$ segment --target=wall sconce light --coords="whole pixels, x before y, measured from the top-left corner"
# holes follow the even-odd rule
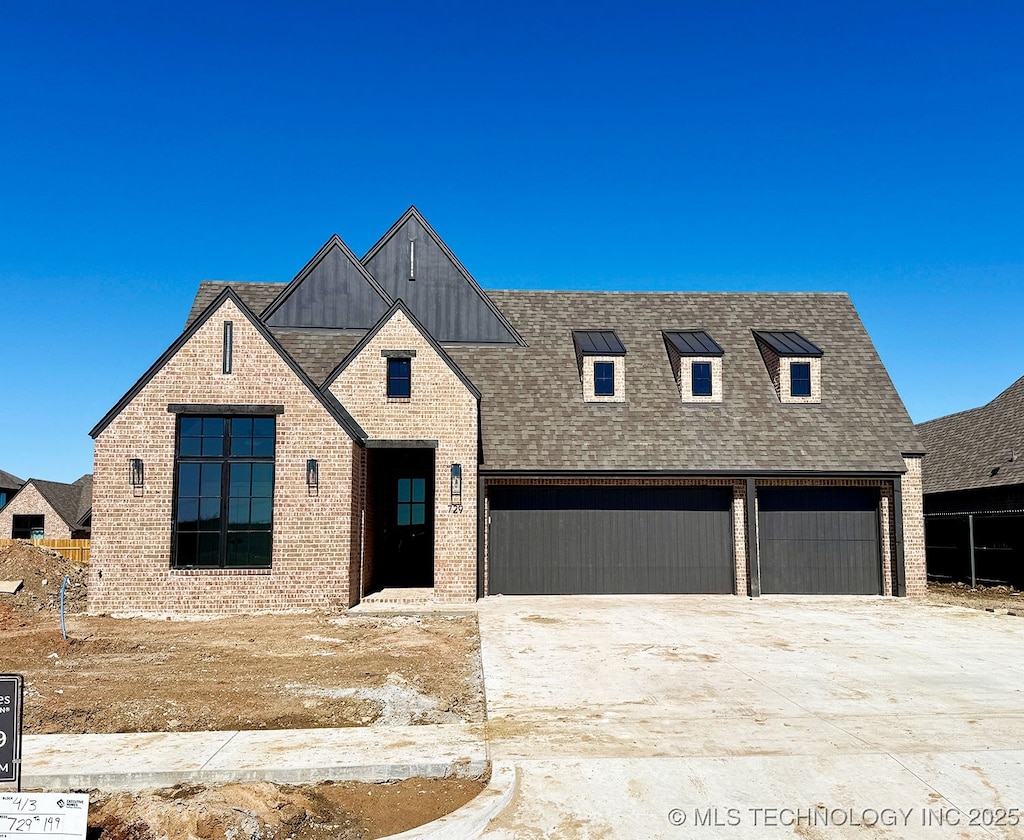
[[[142,459],[138,458],[130,458],[129,463],[130,485],[134,488],[140,488],[144,486],[144,464]]]
[[[306,463],[306,480],[307,488],[310,490],[318,489],[319,484],[318,467],[318,461],[315,459],[308,459]]]
[[[462,511],[462,466],[456,463],[451,465],[450,500],[450,510],[457,513]]]

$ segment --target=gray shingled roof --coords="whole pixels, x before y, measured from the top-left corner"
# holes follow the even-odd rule
[[[555,470],[720,472],[731,471],[900,472],[905,468],[900,453],[923,452],[923,445],[849,298],[843,294],[625,293],[497,291],[487,293],[529,345],[451,345],[445,349],[482,393],[481,412],[485,471],[508,470],[537,471]],[[823,350],[821,405],[781,405],[753,336],[752,330],[796,330]],[[725,351],[722,404],[682,404],[661,333],[698,324],[712,334]],[[571,332],[599,325],[614,330],[626,346],[626,403],[584,403]],[[321,330],[274,330],[275,336],[317,383],[350,350],[358,336]],[[230,284],[256,312],[267,306],[284,284]],[[226,283],[202,283],[193,306],[190,321],[212,301]]]
[[[926,493],[933,493],[1024,484],[1024,376],[984,406],[919,424],[917,429],[929,453],[924,465],[924,489]]]
[[[91,474],[87,474],[70,484],[34,479],[28,479],[61,518],[73,529],[79,526],[91,511],[93,478]]]
[[[6,471],[0,470],[0,488],[7,490],[12,489],[16,490],[23,486],[24,481]]]

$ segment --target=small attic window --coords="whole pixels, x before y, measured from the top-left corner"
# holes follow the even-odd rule
[[[824,353],[822,349],[799,333],[791,330],[762,331],[754,330],[753,334],[781,403],[821,403],[822,359]]]
[[[721,403],[723,390],[723,362],[724,350],[705,330],[676,330],[662,332],[682,403]]]
[[[411,395],[411,359],[407,357],[392,357],[387,359],[387,398],[408,399]]]
[[[811,397],[811,374],[809,362],[791,362],[790,367],[790,394],[794,397]]]
[[[614,363],[610,362],[594,362],[594,390],[595,396],[614,396],[615,392],[614,381]]]
[[[573,330],[573,339],[582,388],[582,397],[585,402],[625,402],[625,362],[626,348],[613,330]]]

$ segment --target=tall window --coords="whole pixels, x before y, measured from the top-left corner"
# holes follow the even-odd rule
[[[608,362],[594,362],[594,390],[595,396],[614,396],[615,391],[614,386],[614,363]]]
[[[791,396],[796,397],[811,397],[810,363],[791,363],[790,367],[791,389]]]
[[[692,396],[712,396],[712,387],[711,364],[706,362],[693,362],[691,368],[691,392]]]
[[[411,394],[411,358],[388,358],[387,363],[387,397],[392,398],[409,398]]]
[[[263,568],[271,566],[273,486],[276,424],[274,417],[233,417],[179,416],[176,474],[176,513],[174,531],[173,566],[180,568]]]

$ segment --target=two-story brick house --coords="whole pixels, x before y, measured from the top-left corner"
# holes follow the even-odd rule
[[[925,586],[921,500],[921,447],[914,428],[848,297],[840,294],[737,294],[484,291],[417,211],[411,207],[360,261],[335,235],[289,283],[201,283],[184,332],[96,426],[90,610],[222,612],[353,605],[381,588],[424,587],[439,602],[464,602],[491,593],[823,593],[920,594]]]

